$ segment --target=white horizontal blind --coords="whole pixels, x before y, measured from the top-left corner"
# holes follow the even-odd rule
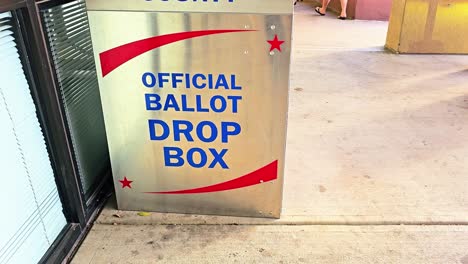
[[[85,2],[82,0],[78,0],[54,7],[41,10],[47,34],[67,119],[70,130],[76,159],[83,187],[86,195],[91,194],[101,175],[110,165],[105,129],[97,77]]]
[[[10,13],[0,13],[0,166],[1,170],[0,181],[0,263],[12,263],[17,264],[28,263],[37,263],[55,240],[66,224],[56,186],[46,146],[28,84],[24,73],[13,33],[12,18]]]

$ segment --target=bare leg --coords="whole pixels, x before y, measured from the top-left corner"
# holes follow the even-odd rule
[[[340,16],[343,17],[347,17],[347,6],[348,0],[340,0],[341,4],[341,5],[342,10]]]
[[[320,8],[320,12],[323,14],[325,14],[329,3],[331,1],[329,0],[322,0],[322,7]],[[342,0],[340,0],[342,1],[344,0]],[[346,1],[348,0],[345,0]]]

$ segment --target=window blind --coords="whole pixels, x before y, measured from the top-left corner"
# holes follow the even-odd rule
[[[79,172],[84,190],[86,195],[90,194],[104,171],[110,167],[105,129],[93,52],[86,9],[84,1],[78,0],[41,11],[45,26],[59,85],[76,158]]]
[[[0,209],[1,213],[0,222],[0,263],[37,263],[55,240],[66,224],[56,186],[53,172],[41,128],[36,114],[36,110],[22,66],[15,38],[11,13],[0,13],[0,166],[2,174],[0,178]]]

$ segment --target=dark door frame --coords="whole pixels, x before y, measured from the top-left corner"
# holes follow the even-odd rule
[[[38,116],[42,127],[55,176],[56,183],[63,207],[63,211],[68,223],[39,263],[56,263],[69,262],[89,230],[108,197],[111,191],[110,172],[102,176],[102,181],[87,201],[81,183],[71,142],[71,138],[67,123],[56,80],[54,67],[51,61],[40,14],[41,8],[63,4],[74,0],[0,0],[0,12],[12,11],[17,30],[16,36],[25,72],[28,79],[33,99],[36,104]]]

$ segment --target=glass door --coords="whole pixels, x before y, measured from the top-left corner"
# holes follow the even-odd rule
[[[1,170],[0,195],[0,210],[3,214],[0,218],[0,263],[38,263],[67,224],[58,192],[52,167],[41,126],[39,122],[29,84],[24,72],[16,37],[12,14],[4,11],[0,16],[0,166]]]

